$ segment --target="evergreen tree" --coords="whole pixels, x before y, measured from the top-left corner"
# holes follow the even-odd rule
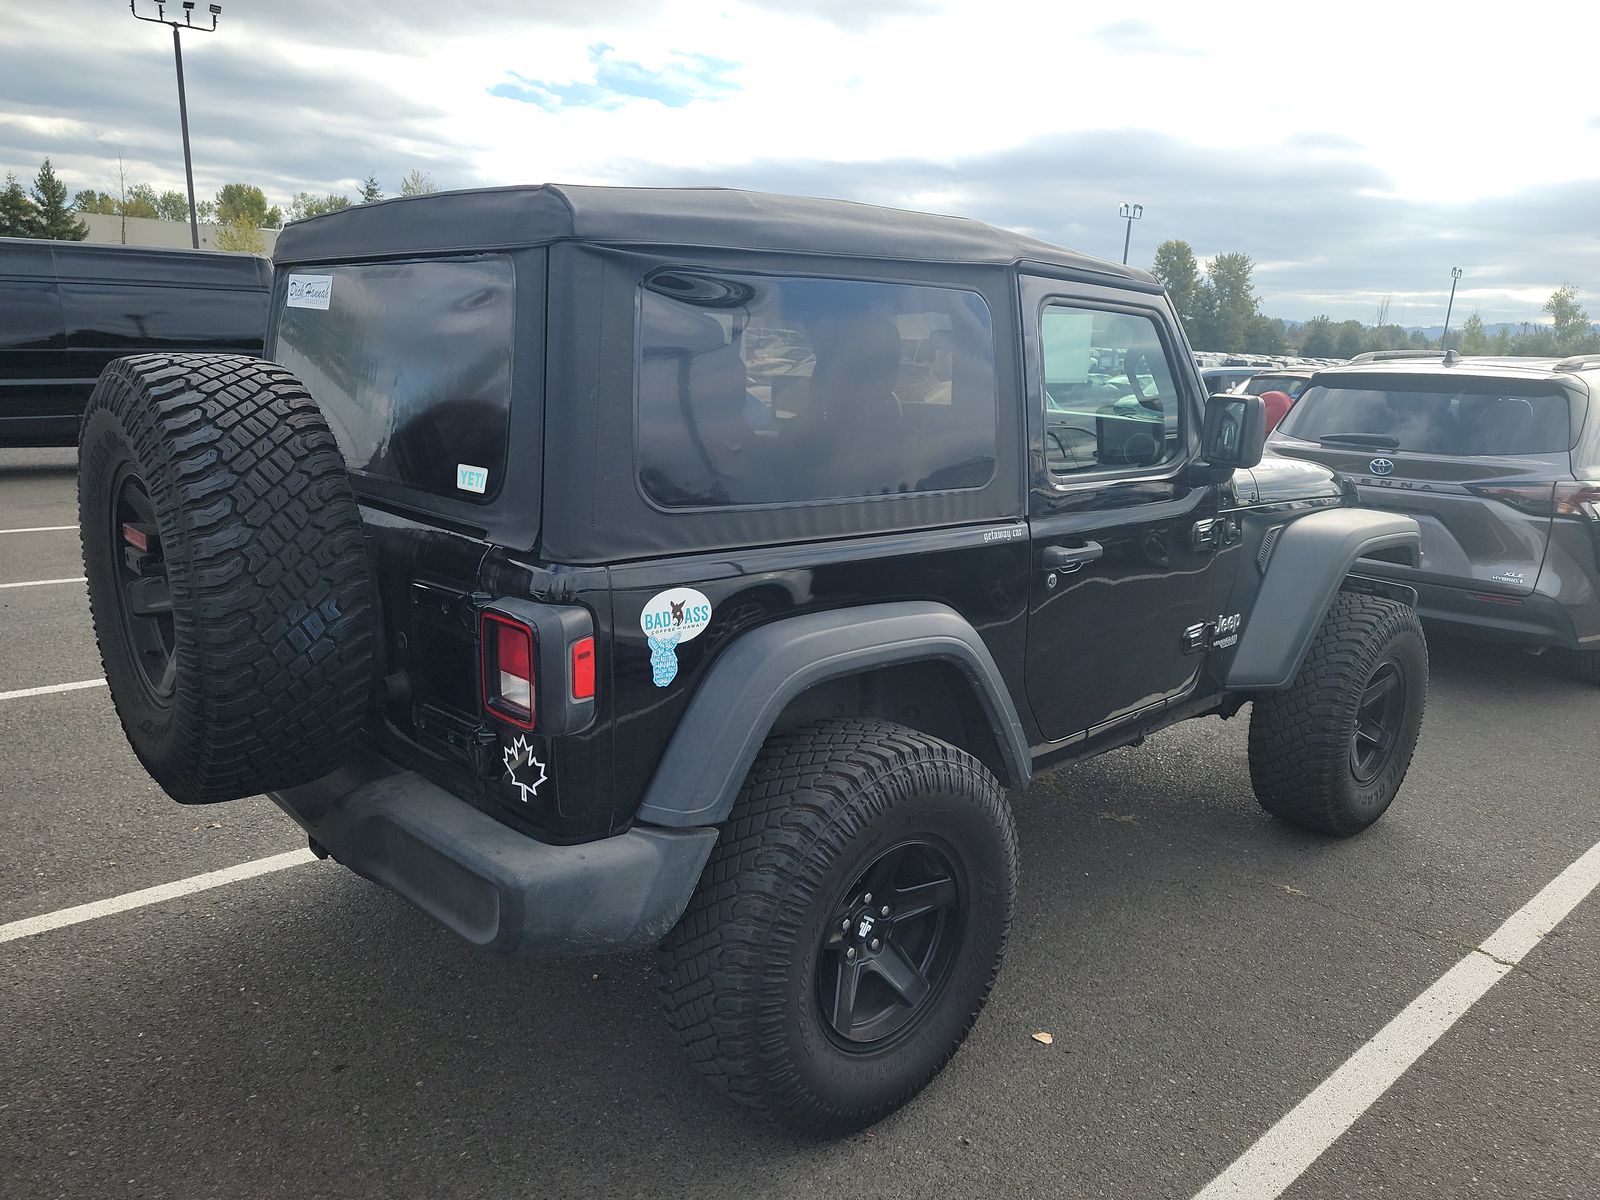
[[[47,156],[43,161],[36,177],[32,195],[37,209],[36,236],[53,240],[83,241],[88,235],[88,225],[73,214],[69,205],[67,187],[58,179]]]
[[[38,209],[28,196],[14,174],[8,173],[4,189],[0,191],[0,237],[37,237]]]
[[[366,204],[382,200],[384,196],[375,174],[369,174],[362,184],[359,203]]]

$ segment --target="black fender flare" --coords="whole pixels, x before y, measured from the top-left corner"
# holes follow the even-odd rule
[[[971,623],[947,605],[915,601],[878,604],[802,615],[769,623],[739,637],[714,663],[699,686],[647,790],[637,820],[669,828],[722,823],[769,732],[791,699],[817,683],[882,666],[929,660],[953,663],[967,680],[991,724],[1005,766],[1008,786],[1023,786],[1031,776],[1031,761],[1023,726],[994,659]]]
[[[1416,520],[1400,514],[1352,508],[1314,510],[1287,525],[1276,542],[1225,681],[1228,691],[1272,690],[1290,685],[1323,619],[1358,559],[1380,552],[1408,552],[1413,566],[1420,562],[1421,532]]]

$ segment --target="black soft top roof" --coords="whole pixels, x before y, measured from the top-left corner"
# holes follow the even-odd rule
[[[288,225],[277,240],[273,262],[281,265],[529,246],[571,240],[616,246],[722,247],[765,252],[790,252],[897,260],[987,264],[1037,262],[1157,287],[1151,275],[964,218],[911,212],[857,203],[718,188],[634,188],[545,184],[439,193],[355,206]]]

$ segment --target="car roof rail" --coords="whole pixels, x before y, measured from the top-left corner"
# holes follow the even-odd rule
[[[1348,361],[1355,363],[1409,359],[1444,358],[1453,361],[1456,351],[1404,350],[1383,350],[1360,353]]]
[[[1553,369],[1557,371],[1570,372],[1579,371],[1594,367],[1600,367],[1600,353],[1590,353],[1571,356],[1563,359],[1555,364]]]

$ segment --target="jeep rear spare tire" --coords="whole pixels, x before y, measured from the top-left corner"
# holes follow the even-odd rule
[[[693,1063],[735,1099],[782,1123],[817,1133],[839,1133],[869,1125],[905,1103],[933,1078],[966,1038],[998,972],[1015,900],[1017,847],[1010,811],[999,783],[978,760],[949,744],[901,725],[841,717],[769,739],[736,802],[689,907],[661,950],[665,1014]]]
[[[343,759],[364,717],[372,671],[372,590],[358,512],[338,447],[314,400],[288,371],[267,361],[234,355],[141,355],[117,360],[105,369],[84,413],[79,452],[79,524],[94,627],[112,698],[136,756],[169,794],[184,804],[222,801],[306,782],[329,772]]]

